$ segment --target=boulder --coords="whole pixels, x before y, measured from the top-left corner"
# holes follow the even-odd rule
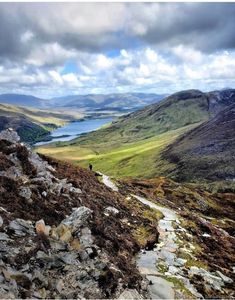
[[[6,140],[13,143],[18,143],[20,140],[20,138],[16,131],[15,131],[11,128],[9,128],[0,132],[0,140]]]
[[[105,214],[107,215],[111,214],[116,215],[119,213],[119,210],[114,207],[108,206],[110,207],[106,207],[105,210]]]
[[[29,187],[21,187],[19,191],[19,195],[27,200],[29,200],[31,198],[32,194],[32,193]]]
[[[91,215],[92,214],[92,210],[84,206],[82,206],[73,211],[73,213],[61,222],[63,224],[72,228],[74,232],[76,230],[77,230],[82,227]]]
[[[69,192],[77,194],[81,194],[82,193],[81,189],[73,187],[70,187]]]
[[[35,235],[34,230],[34,228],[31,221],[27,221],[18,218],[10,222],[9,227],[10,230],[14,231],[14,234],[18,236],[25,236],[26,234]]]
[[[2,232],[0,232],[0,241],[10,241],[11,240],[7,234]]]
[[[49,235],[51,228],[50,226],[45,225],[45,223],[43,219],[42,219],[38,221],[37,221],[35,226],[37,234],[45,234],[46,236],[50,236]]]
[[[133,300],[144,299],[138,292],[136,289],[125,289],[122,293],[118,298],[119,299],[126,299],[124,300],[128,299]]]
[[[89,247],[93,244],[93,237],[92,237],[90,229],[88,227],[84,227],[86,228],[81,229],[81,233],[80,242],[81,244],[84,248]]]
[[[219,275],[220,278],[226,283],[233,283],[233,280],[227,276],[223,274],[219,271],[218,270],[216,271],[217,275]]]

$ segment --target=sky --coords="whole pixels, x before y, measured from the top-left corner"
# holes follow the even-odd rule
[[[0,93],[10,93],[31,94],[39,97],[48,98],[73,94],[141,92],[163,94],[168,94],[181,90],[194,88],[204,91],[215,90],[230,87],[235,88],[235,3],[112,3],[0,3]]]

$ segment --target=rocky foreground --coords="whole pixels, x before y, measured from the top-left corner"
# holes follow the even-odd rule
[[[54,298],[80,298],[93,299],[110,298],[114,299],[173,298],[181,299],[212,298],[229,299],[234,298],[235,264],[234,211],[235,193],[219,193],[213,194],[191,185],[183,185],[162,177],[149,180],[129,180],[113,183],[108,176],[83,169],[36,154],[28,147],[20,142],[18,134],[11,130],[4,130],[0,135],[0,298],[35,298],[39,299]]]
[[[127,298],[131,295],[138,297],[148,297],[147,287],[148,283],[140,274],[135,262],[135,254],[143,247],[148,247],[156,242],[158,238],[158,232],[156,226],[159,215],[144,206],[138,205],[134,207],[124,196],[106,187],[93,172],[41,157],[19,141],[19,137],[14,131],[6,130],[0,133],[0,271],[0,298],[109,298]],[[144,225],[145,233],[140,235],[139,230]]]

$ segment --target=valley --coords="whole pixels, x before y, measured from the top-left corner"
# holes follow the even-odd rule
[[[57,1],[7,2],[0,3],[0,300],[8,299],[147,300],[235,300],[235,29],[235,2],[201,1],[192,2],[166,1]]]
[[[234,213],[235,198],[233,177],[235,173],[234,164],[234,90],[204,93],[197,90],[182,91],[167,97],[161,101],[113,119],[107,118],[94,119],[96,112],[87,117],[83,112],[75,113],[42,110],[2,104],[2,115],[11,117],[12,123],[20,117],[47,130],[58,127],[54,132],[55,141],[45,141],[31,148],[20,142],[20,138],[14,130],[8,129],[0,133],[0,183],[1,195],[0,238],[3,243],[0,250],[3,261],[3,288],[0,292],[4,297],[36,297],[43,298],[70,297],[126,299],[189,299],[210,298],[229,299],[234,297],[234,266],[235,262]],[[89,163],[94,167],[88,171]]]
[[[189,182],[210,181],[224,181],[235,176],[235,172],[233,160],[233,138],[234,120],[232,104],[235,99],[235,91],[231,89],[226,91],[204,93],[197,90],[184,91],[171,95],[159,102],[120,117],[105,128],[86,134],[70,142],[52,144],[36,149],[41,153],[50,155],[56,158],[61,158],[82,166],[87,166],[89,162],[93,164],[95,168],[109,175],[120,178],[131,177],[149,178],[162,175],[181,181]],[[217,172],[212,165],[212,160],[218,168]],[[208,154],[202,149],[209,149],[213,149]],[[197,153],[189,147],[198,147]],[[223,163],[226,155],[228,161]],[[212,132],[216,128],[214,138]],[[225,146],[228,152],[225,156]],[[207,137],[203,145],[201,142]],[[188,151],[187,156],[183,151]],[[206,133],[200,133],[203,129]]]

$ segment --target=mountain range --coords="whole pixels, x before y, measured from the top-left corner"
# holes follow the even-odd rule
[[[23,106],[37,108],[42,108],[67,107],[86,110],[96,110],[101,111],[103,110],[120,111],[126,112],[135,110],[145,106],[163,99],[165,95],[158,94],[136,93],[124,93],[120,94],[109,94],[105,95],[101,94],[75,95],[70,95],[62,97],[57,97],[49,99],[43,99],[35,97],[30,95],[10,94],[0,94],[0,103],[4,103],[11,104],[19,106]]]

